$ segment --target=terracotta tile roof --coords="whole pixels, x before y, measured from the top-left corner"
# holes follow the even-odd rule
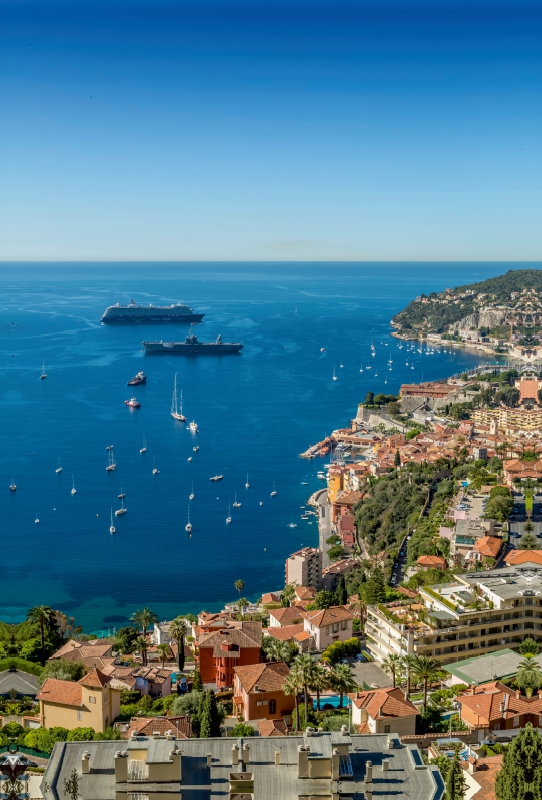
[[[348,694],[356,708],[365,708],[370,717],[374,719],[381,719],[401,717],[416,715],[420,713],[416,707],[411,701],[407,699],[401,688],[389,688]]]
[[[247,694],[253,691],[262,691],[264,692],[281,690],[285,680],[291,671],[284,662],[272,662],[274,663],[250,665],[235,668],[234,671],[242,687]]]
[[[440,556],[428,555],[423,555],[417,558],[417,564],[420,566],[424,566],[433,567],[439,569],[444,569],[446,566],[446,559]]]
[[[72,639],[67,642],[47,660],[54,660],[60,658],[65,658],[74,651],[81,653],[88,654],[94,653],[101,656],[109,654],[112,648],[112,641],[107,639],[100,639],[85,641],[79,641]]]
[[[199,644],[199,649],[212,647],[214,657],[223,656],[227,656],[227,652],[221,648],[222,643],[227,642],[231,644],[232,648],[230,652],[232,656],[238,656],[240,648],[261,648],[262,632],[261,622],[231,622],[218,630],[205,634],[200,637]]]
[[[530,562],[538,564],[542,564],[542,550],[514,550],[507,554],[504,560],[509,565],[518,565],[523,563]]]
[[[134,730],[137,735],[147,736],[151,737],[156,731],[163,735],[170,731],[178,738],[182,738],[186,739],[191,737],[191,721],[189,716],[178,716],[176,717],[154,717],[150,718],[140,717],[132,717],[127,733],[129,737]]]
[[[286,607],[275,609],[269,611],[269,616],[275,619],[280,624],[294,623],[299,621],[303,618],[300,613],[300,609],[293,607]]]
[[[283,627],[277,626],[265,629],[265,633],[274,638],[283,641],[287,641],[291,640],[300,633],[304,631],[304,626],[303,622],[298,624],[282,626]]]
[[[88,687],[101,688],[107,684],[112,679],[108,676],[96,669],[93,669],[86,675],[78,681],[82,685]]]
[[[294,636],[295,640],[301,642],[301,641],[305,641],[313,637],[309,631],[302,631]]]
[[[470,709],[478,718],[478,725],[485,725],[501,719],[506,719],[523,714],[542,714],[542,698],[535,694],[532,698],[518,697],[514,691],[500,682],[496,681],[491,683],[477,686],[474,694],[461,695],[459,701],[463,707]]]
[[[157,684],[162,684],[168,680],[171,676],[171,672],[169,670],[163,669],[156,667],[147,667],[140,669],[139,676],[150,682]]]
[[[79,683],[51,678],[47,678],[40,691],[36,696],[36,700],[41,700],[45,702],[71,706],[82,706],[83,694],[82,686]]]
[[[338,606],[316,611],[303,612],[303,618],[319,629],[331,624],[353,619],[353,614],[345,607],[341,606]]]
[[[475,782],[480,785],[480,790],[474,793],[473,797],[477,800],[495,800],[495,779],[502,766],[503,754],[491,757],[478,759],[476,772],[472,776]]]
[[[281,603],[281,597],[278,593],[270,592],[262,595],[262,599],[261,601],[263,605],[273,603]]]
[[[298,600],[302,601],[311,600],[315,598],[316,594],[316,589],[311,586],[298,586],[294,588],[294,592]]]
[[[258,720],[258,729],[261,737],[282,736],[287,736],[288,730],[285,722],[283,719],[271,720],[263,719],[265,720]]]
[[[483,536],[474,544],[473,549],[475,551],[486,557],[491,557],[495,558],[498,554],[502,545],[502,539],[497,537],[487,536]]]

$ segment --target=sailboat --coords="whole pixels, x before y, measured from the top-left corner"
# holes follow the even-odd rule
[[[124,494],[121,499],[121,508],[115,511],[115,516],[119,517],[127,513],[127,509],[124,506]]]
[[[193,448],[193,452],[198,452],[199,450],[199,446],[197,436],[196,437],[196,444]]]
[[[231,507],[229,504],[228,516],[226,519],[226,523],[229,524],[232,522],[231,513]]]
[[[180,410],[179,409],[177,390],[177,373],[175,373],[173,394],[171,408],[171,415],[174,419],[179,421],[186,422],[186,417],[182,413],[182,391],[181,389]]]
[[[36,513],[35,524],[38,524],[39,522],[39,518],[37,516],[37,511]]]
[[[277,493],[275,488],[275,484],[273,481],[273,490],[270,494],[270,496],[275,497]]]
[[[154,455],[154,467],[152,473],[154,475],[155,475],[159,474],[159,470],[156,467],[156,458]]]
[[[358,371],[362,372],[364,371],[363,368],[363,364],[360,364],[360,370]]]
[[[40,377],[41,381],[42,380],[47,378],[47,373],[46,375],[44,360],[42,366],[42,371]]]
[[[333,373],[333,378],[331,378],[335,381],[337,380],[336,371],[335,372],[335,368],[334,366]]]
[[[109,529],[111,534],[113,534],[116,532],[116,528],[114,527],[113,522],[112,515],[113,517],[112,511],[112,507],[111,509],[111,516],[110,527]]]
[[[192,530],[192,526],[190,522],[189,511],[189,506],[188,509],[188,519],[187,523],[185,527],[185,530],[190,533]]]
[[[145,436],[143,436],[143,446],[144,447],[140,448],[140,453],[142,454],[146,452],[147,450]]]
[[[342,362],[342,359],[340,363],[340,368],[344,368],[344,366]]]
[[[10,484],[10,491],[14,492],[15,490],[16,492],[16,486],[14,481],[13,478]]]
[[[250,486],[249,481],[248,474],[247,472],[247,477],[245,485],[245,489],[246,488],[248,489]]]
[[[237,502],[236,492],[235,494],[235,500],[233,504],[233,507],[236,508],[241,507],[241,503]]]
[[[71,494],[74,495],[76,494],[76,491],[74,483],[74,477],[72,473],[72,487]]]
[[[372,369],[372,367],[368,361],[368,363],[366,367],[367,371],[368,370]]]
[[[106,471],[114,471],[116,468],[116,463],[114,459],[113,449],[111,448],[112,449],[108,451],[109,457],[109,462],[107,468],[106,466]]]
[[[192,500],[193,500],[195,496],[194,492],[193,481],[192,483],[192,490],[190,496],[189,494],[189,499]]]
[[[58,466],[56,470],[56,473],[61,473],[62,471],[62,467],[60,462],[60,458],[58,455]]]

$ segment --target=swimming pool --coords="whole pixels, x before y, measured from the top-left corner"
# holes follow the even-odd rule
[[[333,708],[339,708],[340,699],[340,695],[333,695],[329,696],[320,696],[320,710],[326,710],[323,708],[327,705]],[[345,696],[343,699],[343,703],[342,708],[344,709],[348,708],[349,703],[349,699]],[[317,711],[317,700],[313,698],[313,709]]]

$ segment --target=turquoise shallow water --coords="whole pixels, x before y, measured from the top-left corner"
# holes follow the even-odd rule
[[[298,454],[336,427],[348,424],[368,389],[396,391],[401,382],[442,377],[481,361],[478,355],[446,350],[430,356],[416,354],[415,369],[407,368],[390,333],[389,319],[415,295],[504,272],[504,265],[204,264],[165,265],[143,264],[8,265],[1,266],[0,327],[0,510],[4,554],[0,594],[0,618],[18,622],[31,605],[45,603],[73,615],[87,630],[119,626],[138,606],[149,605],[164,617],[183,611],[212,610],[235,597],[234,580],[243,578],[247,598],[283,586],[285,557],[297,548],[317,542],[317,527],[299,519],[300,507],[319,484],[316,473],[323,462],[298,459]],[[101,326],[100,317],[107,305],[132,298],[142,302],[162,303],[183,300],[207,315],[196,331],[200,339],[242,340],[242,355],[217,358],[146,357],[140,346],[141,339],[185,337],[188,328],[173,325]],[[174,372],[183,391],[185,415],[198,421],[200,451],[193,454],[193,435],[169,417]],[[149,382],[135,392],[143,407],[135,412],[123,405],[130,394],[125,382],[143,367]],[[110,507],[117,508],[122,483],[129,513],[115,521],[116,535],[109,535]],[[107,444],[114,443],[117,471],[106,474]],[[192,481],[196,497],[191,505],[192,539],[184,531]],[[371,340],[378,350],[371,373],[358,370],[369,359]],[[382,383],[389,352],[396,354],[387,387]],[[232,510],[233,524],[224,523],[235,492],[242,506]],[[222,483],[210,483],[209,476],[224,474]],[[48,380],[38,380],[43,359]],[[148,449],[145,455],[138,453],[145,435]],[[154,455],[161,474],[152,476]],[[14,494],[8,490],[12,477],[18,488]],[[72,473],[78,493],[71,497]],[[55,474],[59,456],[64,471]],[[275,481],[278,496],[269,497]],[[331,381],[334,366],[340,379]],[[250,490],[243,488],[249,473]]]

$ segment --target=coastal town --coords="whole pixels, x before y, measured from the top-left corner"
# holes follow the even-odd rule
[[[244,595],[249,576],[239,576],[231,590],[238,596],[219,610],[161,620],[150,606],[133,610],[129,624],[102,638],[84,633],[73,619],[45,605],[31,608],[24,623],[0,626],[0,745],[13,756],[0,758],[0,769],[8,778],[16,758],[26,777],[29,797],[55,800],[62,787],[75,780],[73,799],[90,780],[105,799],[136,795],[213,793],[216,782],[229,782],[229,796],[274,797],[274,780],[286,797],[390,796],[390,792],[430,800],[493,797],[524,749],[537,747],[542,717],[542,422],[542,374],[530,349],[512,363],[486,364],[443,380],[402,384],[397,395],[368,391],[349,422],[307,449],[300,457],[322,460],[319,489],[308,498],[304,513],[318,520],[318,542],[285,555],[284,582],[250,601]]]

